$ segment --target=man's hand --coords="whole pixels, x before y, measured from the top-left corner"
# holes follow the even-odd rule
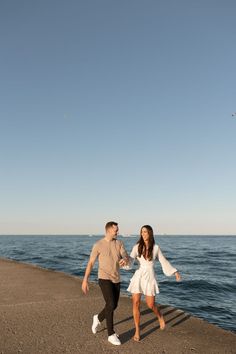
[[[176,271],[175,275],[177,283],[178,282],[182,281],[181,280],[181,277],[178,271],[177,273]]]
[[[132,265],[131,258],[129,257],[125,257],[127,258],[124,258],[119,261],[119,265],[121,269],[126,270],[130,270],[132,268],[131,263]]]
[[[82,284],[82,290],[84,293],[84,295],[85,293],[86,295],[89,290],[88,282],[89,276],[90,274],[96,259],[96,258],[92,260],[90,259],[87,265],[85,273]]]
[[[122,267],[126,265],[127,265],[127,261],[125,259],[121,259],[119,262],[119,266]]]
[[[87,293],[89,290],[88,281],[84,279],[82,283],[82,290],[84,294],[88,294]]]
[[[120,267],[129,266],[130,264],[130,258],[129,257],[125,257],[125,258],[120,259],[119,263]]]

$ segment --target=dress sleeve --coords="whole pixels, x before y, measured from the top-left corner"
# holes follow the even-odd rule
[[[167,259],[166,259],[161,250],[159,246],[158,248],[157,255],[158,259],[161,264],[163,272],[166,276],[172,276],[177,270],[177,269],[173,267]]]
[[[130,254],[130,257],[134,259],[136,259],[138,255],[138,245],[136,245],[138,244],[134,245],[132,250]]]

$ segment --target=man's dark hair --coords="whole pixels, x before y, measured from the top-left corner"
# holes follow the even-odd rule
[[[118,226],[118,223],[113,221],[110,221],[106,223],[105,228],[106,231],[113,226]]]

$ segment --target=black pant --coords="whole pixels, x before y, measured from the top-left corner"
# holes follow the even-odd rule
[[[113,327],[113,314],[118,304],[119,297],[120,293],[120,283],[113,283],[112,281],[103,279],[99,279],[98,283],[101,289],[105,302],[105,306],[103,310],[98,314],[98,318],[101,323],[106,317],[106,319],[108,335],[109,336],[115,333]]]

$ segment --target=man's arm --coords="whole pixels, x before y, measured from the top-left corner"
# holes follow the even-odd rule
[[[131,264],[131,260],[124,246],[123,242],[121,242],[120,254],[122,258],[121,259],[119,262],[120,267],[129,266]]]
[[[85,293],[86,295],[89,290],[88,281],[89,277],[94,265],[96,258],[94,259],[90,259],[87,265],[84,277],[82,283],[82,290],[84,293],[84,295]]]

